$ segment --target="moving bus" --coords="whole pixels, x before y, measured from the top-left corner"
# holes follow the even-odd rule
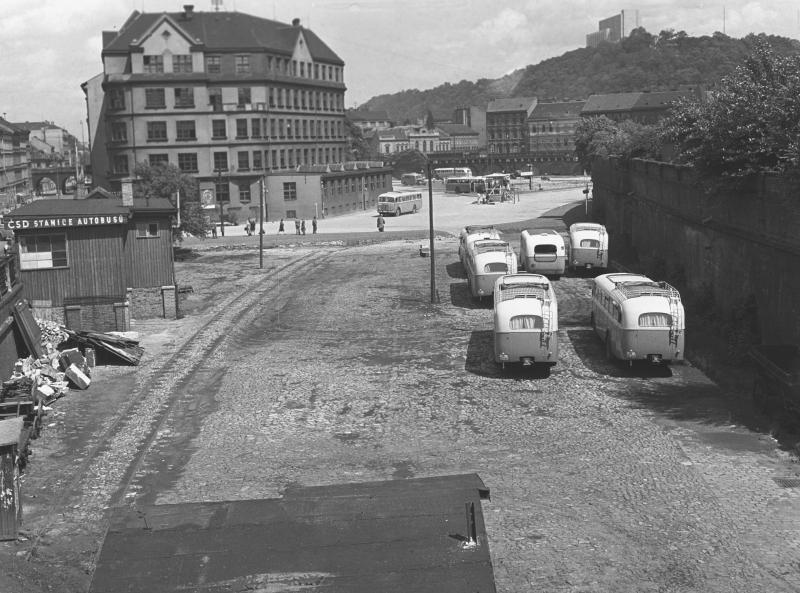
[[[497,239],[479,239],[474,242],[466,253],[465,266],[469,290],[472,296],[480,299],[493,293],[496,279],[501,275],[517,273],[517,262],[515,253],[507,242]]]
[[[558,329],[558,309],[556,297],[549,280],[545,276],[537,274],[519,273],[497,277],[494,289],[494,348],[495,362],[500,363],[504,369],[507,363],[520,363],[524,366],[542,365],[548,374],[551,367],[556,364],[559,356],[557,335]]]
[[[459,246],[458,250],[459,258],[463,266],[466,268],[466,255],[471,248],[475,241],[482,239],[502,239],[499,232],[493,225],[466,225],[460,234]]]
[[[523,230],[521,234],[520,257],[520,267],[528,272],[552,276],[557,279],[564,273],[566,256],[564,239],[555,229],[541,229],[539,230]]]
[[[400,191],[391,191],[379,195],[378,200],[377,211],[379,214],[399,216],[408,212],[415,213],[422,209],[422,192]]]
[[[457,176],[459,177],[448,177],[445,182],[445,192],[458,193],[485,193],[486,183],[483,177],[479,177],[465,176],[465,177]]]
[[[441,180],[445,180],[450,177],[458,176],[463,177],[472,177],[473,175],[471,169],[467,167],[456,167],[454,168],[438,168],[434,169],[434,178]]]
[[[422,185],[426,182],[426,178],[422,174],[416,173],[406,173],[401,175],[401,184],[407,186]]]
[[[591,307],[591,323],[594,330],[605,343],[606,355],[609,360],[618,359],[630,361],[645,360],[654,363],[677,360],[683,360],[685,325],[684,310],[679,292],[665,282],[656,282],[643,275],[631,273],[608,273],[594,278]]]
[[[605,226],[595,223],[580,222],[572,224],[569,228],[570,247],[569,266],[573,269],[587,269],[600,268],[604,269],[608,267],[608,248],[609,239]]]

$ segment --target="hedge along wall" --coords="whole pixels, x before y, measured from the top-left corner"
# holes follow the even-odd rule
[[[628,249],[627,258],[638,262],[646,274],[663,273],[657,280],[668,280],[684,291],[688,304],[707,303],[722,324],[752,324],[752,341],[800,344],[800,188],[779,176],[763,175],[746,189],[709,194],[702,188],[692,168],[644,160],[622,161],[610,158],[594,160],[592,167],[594,210],[598,219],[607,226],[611,240],[611,256]]]

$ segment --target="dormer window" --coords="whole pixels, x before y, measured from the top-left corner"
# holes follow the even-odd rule
[[[143,55],[143,67],[144,73],[164,73],[163,64],[163,56],[159,55]]]

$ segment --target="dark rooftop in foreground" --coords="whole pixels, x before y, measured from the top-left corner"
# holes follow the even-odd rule
[[[179,591],[218,593],[233,591],[302,591],[306,593],[496,593],[480,501],[490,493],[476,474],[296,488],[287,491],[281,499],[271,499],[160,505],[135,509],[117,509],[104,540],[89,593],[175,593]]]

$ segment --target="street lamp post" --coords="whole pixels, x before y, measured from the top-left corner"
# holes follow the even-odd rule
[[[217,184],[216,188],[215,195],[219,209],[219,213],[220,227],[221,236],[225,236],[224,218],[223,203],[220,194],[222,171],[222,169],[218,169]]]

